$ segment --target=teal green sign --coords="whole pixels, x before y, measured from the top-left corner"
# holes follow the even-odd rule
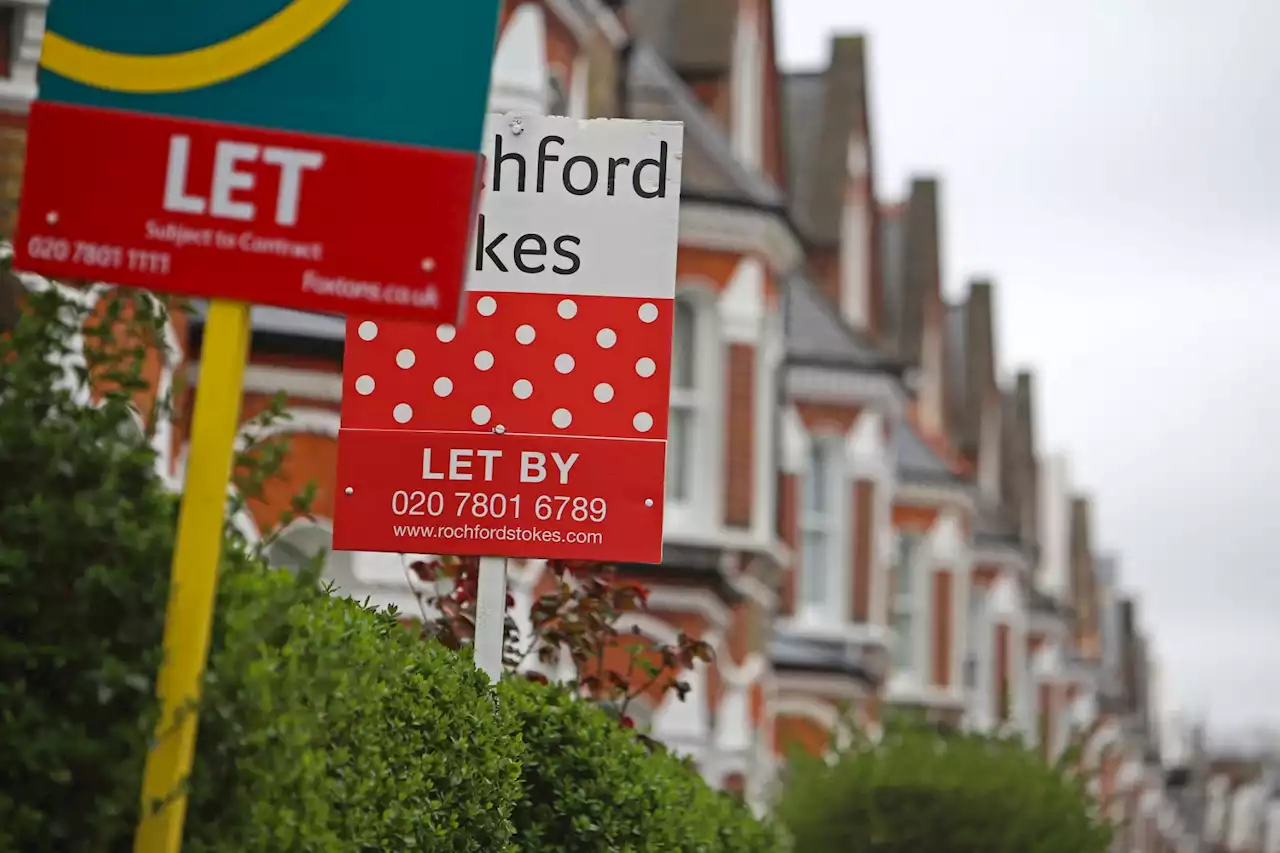
[[[486,109],[498,17],[499,0],[53,0],[49,9],[40,80],[40,99],[66,104],[131,111],[373,141],[472,152],[479,150]]]

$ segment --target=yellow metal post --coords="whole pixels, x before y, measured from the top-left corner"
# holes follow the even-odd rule
[[[147,757],[142,792],[142,812],[134,843],[134,853],[179,853],[187,804],[184,786],[192,765],[197,727],[193,704],[199,697],[211,633],[229,478],[233,461],[235,438],[239,430],[243,386],[250,334],[250,306],[241,302],[212,301],[204,334],[185,481],[179,516],[171,573],[171,587],[163,636],[164,657],[156,690],[163,707],[155,741]],[[156,801],[165,802],[157,811]]]

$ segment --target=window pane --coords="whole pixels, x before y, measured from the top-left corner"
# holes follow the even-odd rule
[[[908,596],[914,593],[914,557],[920,538],[918,534],[901,530],[898,534],[898,552],[894,569],[895,594],[899,596]]]
[[[804,533],[802,539],[802,572],[801,583],[803,602],[814,607],[822,607],[827,605],[828,592],[827,575],[829,564],[827,552],[828,540],[824,532],[811,530]]]
[[[971,623],[976,623],[980,621],[985,614],[985,590],[975,583],[971,582],[969,597],[969,613]]]
[[[909,561],[900,558],[895,566],[894,575],[894,586],[895,596],[900,598],[912,596],[914,589],[914,571]]]
[[[693,307],[687,300],[677,299],[674,304],[674,318],[672,352],[672,371],[671,380],[673,388],[692,389],[695,385],[695,361],[696,315]]]
[[[670,408],[667,451],[666,491],[668,498],[675,500],[688,500],[690,495],[690,462],[693,420],[693,413],[689,409],[676,406]]]
[[[895,633],[894,666],[900,668],[910,668],[914,659],[913,642],[913,621],[911,615],[905,612],[900,612],[895,614],[893,621],[893,626]]]
[[[810,448],[808,469],[806,475],[805,501],[807,511],[815,513],[826,513],[829,501],[829,478],[827,446],[819,441],[813,441]]]

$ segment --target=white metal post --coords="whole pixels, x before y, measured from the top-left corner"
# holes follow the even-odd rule
[[[505,634],[506,602],[506,559],[502,557],[480,557],[477,594],[474,648],[475,665],[495,683],[500,679],[503,667],[503,643]]]

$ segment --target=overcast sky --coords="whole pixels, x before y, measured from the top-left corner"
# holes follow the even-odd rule
[[[946,289],[959,294],[970,274],[989,273],[997,282],[999,352],[1006,371],[1029,365],[1037,373],[1040,446],[1068,451],[1078,487],[1093,495],[1100,545],[1120,552],[1125,585],[1140,593],[1144,618],[1154,635],[1168,698],[1185,712],[1205,712],[1218,732],[1280,720],[1280,501],[1280,69],[1280,2],[1269,0],[882,0],[778,0],[781,60],[788,68],[825,65],[832,31],[865,32],[870,38],[873,116],[880,194],[899,196],[912,172],[934,172],[943,179]]]

